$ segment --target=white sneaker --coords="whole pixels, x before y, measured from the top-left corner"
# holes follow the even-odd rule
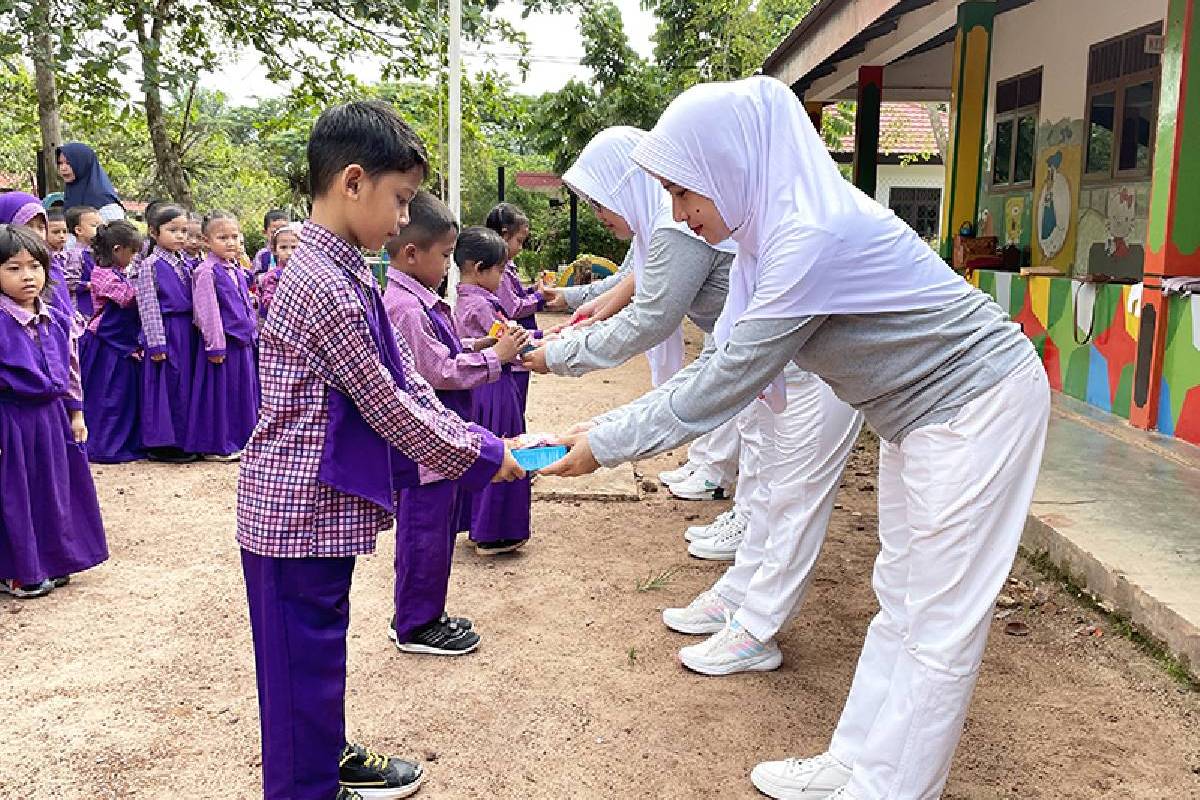
[[[856,797],[849,792],[848,785],[836,790],[828,796],[827,800],[856,800]]]
[[[833,800],[836,794],[839,800],[849,800],[844,792],[837,794],[851,779],[851,770],[827,752],[814,757],[805,759],[790,758],[782,761],[762,762],[755,766],[751,773],[751,781],[759,791],[776,800]]]
[[[660,472],[657,477],[663,485],[668,486],[685,481],[688,478],[696,471],[697,467],[689,461],[676,469]]]
[[[719,520],[710,527],[711,535],[692,540],[688,547],[688,554],[701,559],[723,561],[733,561],[747,529],[749,520],[735,513],[725,520]]]
[[[697,472],[693,472],[685,480],[667,485],[671,494],[679,499],[692,500],[702,500],[723,499],[726,495],[725,488],[713,482]]]
[[[735,514],[735,510],[731,509],[717,516],[711,523],[704,525],[694,525],[687,528],[684,534],[685,541],[692,542],[702,539],[709,538],[717,533],[721,526],[729,523]]]
[[[679,652],[680,662],[692,671],[711,676],[719,676],[752,671],[770,671],[778,668],[782,662],[782,654],[773,638],[763,642],[757,640],[739,624],[727,616],[727,623],[722,629],[707,640],[696,645],[682,648]]]
[[[709,589],[698,595],[686,608],[666,608],[662,613],[663,623],[670,629],[680,633],[696,635],[717,633],[725,627],[727,617],[736,611],[736,607],[732,606],[713,589]]]

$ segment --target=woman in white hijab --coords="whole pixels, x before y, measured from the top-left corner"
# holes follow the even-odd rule
[[[872,580],[881,608],[868,630],[850,693],[826,754],[759,764],[750,776],[760,791],[782,800],[937,798],[944,786],[982,659],[993,603],[1011,567],[1036,481],[1049,411],[1049,386],[1033,346],[995,303],[954,274],[905,224],[842,179],[793,93],[769,77],[694,87],[677,98],[635,152],[633,159],[661,180],[673,198],[675,215],[710,243],[731,236],[740,247],[730,276],[730,297],[716,330],[720,347],[710,358],[697,360],[651,394],[580,437],[568,437],[573,450],[546,473],[570,475],[667,450],[721,423],[765,390],[789,360],[823,378],[844,401],[859,409],[881,438],[879,493],[880,552]]]
[[[693,537],[688,552],[699,557],[735,559],[735,563],[717,583],[684,608],[665,609],[663,622],[678,632],[712,637],[680,651],[681,662],[691,669],[713,676],[778,668],[783,655],[773,638],[800,602],[828,526],[840,477],[861,425],[861,416],[835,397],[827,384],[791,365],[783,371],[789,404],[777,414],[762,403],[753,403],[736,420],[744,443],[737,512],[709,536]],[[633,162],[631,156],[647,134],[632,127],[611,127],[594,137],[563,177],[564,182],[592,204],[601,220],[619,237],[633,237],[629,262],[638,289],[632,304],[608,320],[589,327],[573,339],[549,342],[528,361],[534,370],[576,375],[620,364],[677,331],[685,313],[706,333],[711,332],[726,299],[732,241],[710,246],[672,217],[671,199],[660,183]]]

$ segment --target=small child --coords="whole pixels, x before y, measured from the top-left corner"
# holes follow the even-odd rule
[[[434,293],[443,280],[455,248],[458,227],[450,208],[424,189],[415,196],[409,207],[410,223],[385,245],[389,260],[384,305],[392,325],[413,351],[417,371],[436,391],[444,406],[465,419],[472,418],[471,388],[500,380],[503,364],[512,363],[528,340],[524,332],[504,334],[494,345],[478,352],[464,352],[448,305]],[[470,497],[459,491],[457,484],[427,470],[419,470],[420,485],[403,490],[398,501],[395,558],[395,614],[389,635],[402,652],[458,656],[475,650],[481,640],[468,619],[447,616],[445,608],[460,501]]]
[[[264,247],[257,252],[253,259],[253,274],[257,278],[266,272],[272,267],[273,251],[271,243],[276,232],[289,224],[287,212],[282,209],[271,209],[264,215],[263,224]]]
[[[396,488],[415,485],[418,464],[472,488],[525,475],[499,438],[469,426],[444,408],[413,366],[413,354],[405,342],[394,335],[373,276],[360,251],[379,249],[407,220],[407,205],[427,176],[428,160],[419,138],[386,103],[356,102],[327,109],[316,121],[306,148],[312,195],[312,219],[303,226],[300,244],[281,280],[261,338],[260,363],[264,386],[260,420],[243,455],[238,486],[238,535],[255,652],[260,711],[264,797],[297,800],[351,800],[361,787],[377,798],[407,797],[424,779],[420,765],[381,756],[345,741],[345,692],[349,598],[356,557],[373,552],[377,533],[393,520]]]
[[[507,317],[534,333],[534,338],[541,338],[542,333],[538,328],[535,312],[545,308],[545,299],[540,291],[525,287],[521,282],[514,260],[524,247],[529,235],[529,220],[520,208],[512,204],[503,202],[495,206],[487,216],[485,225],[500,235],[506,244],[507,258],[502,278],[496,294]],[[513,378],[518,390],[523,415],[527,407],[529,372],[522,364],[514,364],[513,369]]]
[[[26,192],[14,191],[0,194],[0,224],[21,225],[33,231],[44,240],[49,239],[49,228],[48,215],[38,198]],[[73,300],[66,287],[62,272],[66,255],[52,253],[48,272],[49,276],[43,294],[43,299],[73,320],[77,315]]]
[[[75,238],[75,246],[68,250],[64,268],[64,276],[67,287],[73,296],[76,308],[85,320],[90,320],[94,310],[92,305],[90,281],[95,262],[91,247],[97,228],[103,221],[97,210],[89,206],[76,206],[66,211],[65,217],[69,233]]]
[[[240,232],[236,218],[225,212],[213,211],[204,218],[203,229],[208,255],[192,274],[193,319],[200,331],[205,353],[196,357],[184,449],[188,452],[202,454],[210,460],[233,461],[238,459],[257,422],[259,397],[255,350],[257,335],[256,318],[247,283],[248,274],[236,264]]]
[[[84,398],[84,414],[89,426],[88,459],[95,463],[123,463],[141,459],[140,401],[142,377],[141,321],[138,314],[136,289],[127,277],[126,271],[142,248],[143,236],[131,222],[120,220],[99,226],[92,247],[97,262],[90,281],[95,312],[81,340],[80,353]]]
[[[301,224],[293,223],[276,229],[269,242],[272,266],[259,277],[258,294],[260,320],[265,320],[278,283],[287,264],[300,242]]]
[[[189,268],[194,270],[205,257],[204,240],[202,227],[204,218],[196,212],[189,212],[187,219],[187,237],[183,252],[183,256]]]
[[[459,235],[453,257],[460,269],[457,303],[454,312],[459,333],[466,339],[483,339],[497,320],[507,323],[508,318],[496,294],[503,279],[508,249],[501,236],[486,227],[466,227]],[[478,554],[488,556],[511,552],[525,545],[530,536],[531,483],[527,478],[507,485],[491,484],[473,497],[470,537]],[[499,437],[510,439],[525,433],[525,424],[517,382],[514,377],[514,365],[505,364],[499,380],[476,387],[473,391],[472,419]]]
[[[46,242],[52,258],[56,255],[65,253],[69,236],[69,232],[64,211],[60,208],[52,208],[46,212],[47,224]]]
[[[198,335],[193,323],[192,281],[191,272],[183,258],[183,250],[187,240],[188,212],[175,203],[164,203],[157,206],[147,222],[155,246],[141,262],[134,280],[146,354],[143,370],[141,423],[142,443],[150,459],[174,463],[187,463],[197,458],[183,449],[188,435],[187,428],[193,377],[198,348]]]
[[[95,489],[83,448],[88,435],[83,416],[78,361],[73,357],[71,320],[41,299],[49,268],[49,253],[41,237],[21,225],[0,225],[0,409],[0,559],[0,591],[21,598],[40,597],[69,582],[70,575],[106,561],[108,552]]]

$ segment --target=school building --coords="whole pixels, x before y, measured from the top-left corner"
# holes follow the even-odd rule
[[[883,103],[948,102],[949,125],[938,233],[942,255],[969,269],[970,279],[1004,306],[1037,345],[1054,388],[1136,425],[1200,444],[1200,62],[1193,0],[821,0],[764,62],[763,72],[789,83],[815,119],[830,102],[857,100],[853,164],[854,181],[875,196],[881,177],[880,141],[886,130],[879,113]]]

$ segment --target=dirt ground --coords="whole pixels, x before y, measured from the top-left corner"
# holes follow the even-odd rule
[[[640,502],[537,502],[532,544],[511,558],[484,560],[459,543],[448,610],[473,617],[485,641],[477,654],[455,660],[399,654],[385,637],[392,591],[392,538],[381,534],[377,555],[360,560],[353,592],[348,717],[351,738],[426,761],[430,776],[421,798],[754,798],[747,774],[756,761],[823,751],[845,696],[867,623],[875,609],[868,578],[875,551],[874,445],[866,438],[850,465],[811,593],[799,615],[779,636],[785,663],[778,672],[713,679],[687,673],[676,661],[676,650],[690,639],[664,629],[658,616],[665,605],[684,604],[719,577],[724,565],[687,558],[681,533],[686,525],[709,520],[728,503],[674,501],[664,490],[646,494]],[[112,552],[111,560],[48,598],[32,601],[0,600],[0,715],[0,798],[253,798],[259,791],[258,735],[252,655],[233,530],[236,464],[141,465],[95,469]],[[1016,609],[994,624],[982,674],[945,798],[1200,799],[1200,696],[1180,686],[1051,582],[1020,562],[1008,591]],[[538,378],[532,395],[537,428],[567,425],[634,396],[648,384],[641,358],[618,370],[580,380]],[[648,477],[682,459],[681,450],[639,465]],[[665,588],[638,592],[639,581],[674,568]],[[1026,622],[1029,636],[1004,635],[1005,624]]]

